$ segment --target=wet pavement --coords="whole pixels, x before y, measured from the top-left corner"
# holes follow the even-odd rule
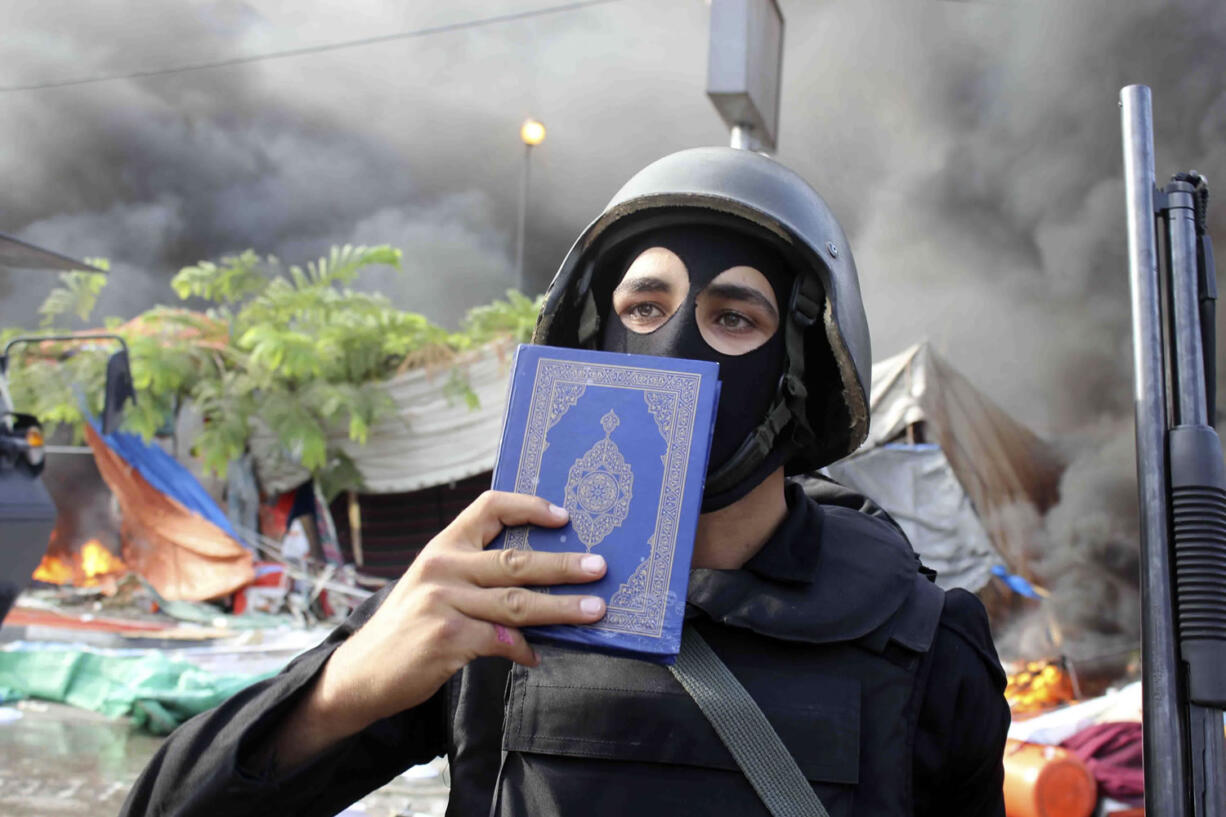
[[[126,719],[113,720],[98,714],[60,704],[29,700],[0,707],[0,815],[7,817],[57,817],[75,815],[98,817],[117,814],[131,785],[163,740],[135,730]],[[402,817],[444,814],[447,792],[443,760],[426,766],[416,767],[343,812],[346,817]]]
[[[35,817],[67,815],[116,815],[130,786],[162,740],[134,731],[126,721],[113,721],[99,714],[62,705],[35,701],[24,701],[0,708],[0,813],[9,817]]]
[[[164,739],[136,729],[128,718],[113,718],[57,702],[27,699],[0,706],[0,817],[116,816],[134,782]],[[22,650],[58,645],[72,649],[118,655],[155,651],[190,663],[209,673],[251,675],[274,672],[327,635],[329,626],[234,630],[190,624],[148,632],[132,627],[144,620],[129,608],[115,610],[113,600],[72,602],[72,592],[60,589],[50,593],[26,593],[24,606],[15,607],[0,628],[0,650]],[[414,767],[341,813],[346,817],[435,817],[445,812],[448,791],[445,760],[439,759],[429,765]]]

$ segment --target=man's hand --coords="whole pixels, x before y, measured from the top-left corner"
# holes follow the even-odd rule
[[[555,528],[567,522],[567,512],[535,496],[490,491],[482,495],[429,543],[370,619],[333,653],[313,688],[289,716],[274,741],[277,767],[286,768],[379,720],[425,702],[460,668],[478,656],[502,656],[531,667],[539,660],[518,629],[532,625],[592,623],[606,612],[602,598],[591,596],[543,594],[524,587],[591,582],[604,576],[606,566],[603,557],[581,553],[560,554],[519,550],[484,550],[504,527],[528,524]]]

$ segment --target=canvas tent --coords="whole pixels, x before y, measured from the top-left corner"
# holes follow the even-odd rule
[[[987,583],[994,567],[1002,565],[1011,573],[1030,579],[1025,556],[1042,514],[1057,500],[1059,479],[1065,465],[1054,449],[990,401],[925,342],[872,366],[870,437],[857,453],[827,468],[832,478],[875,499],[902,525],[924,562],[938,572],[940,585],[977,591]]]
[[[339,445],[361,473],[364,493],[381,494],[408,492],[461,480],[492,469],[497,451],[512,351],[508,343],[494,342],[438,367],[411,369],[375,386],[388,392],[396,409],[371,428],[365,446],[351,441],[344,427],[334,432]],[[280,493],[292,489],[310,478],[308,470],[286,457],[276,439],[269,433],[252,433],[251,444],[257,474],[266,493]],[[466,386],[476,398],[476,406],[467,405],[462,389]],[[450,379],[456,388],[446,388]]]
[[[363,483],[358,491],[339,494],[329,508],[341,556],[370,576],[392,579],[399,577],[427,542],[490,484],[490,473],[495,463],[514,345],[500,338],[452,359],[403,372],[371,387],[383,389],[392,400],[393,410],[372,427],[365,446],[350,441],[345,428],[335,430],[333,441],[357,467]],[[271,495],[291,491],[309,479],[309,472],[291,459],[271,434],[255,431],[250,439],[254,470],[264,491]]]

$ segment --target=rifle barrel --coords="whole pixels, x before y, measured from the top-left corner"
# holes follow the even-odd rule
[[[1182,425],[1207,425],[1207,415],[1204,360],[1202,352],[1197,258],[1198,246],[1195,224],[1194,188],[1189,182],[1175,181],[1167,189],[1167,225],[1172,277],[1171,302],[1174,313],[1172,323],[1175,347],[1173,356],[1177,372],[1176,407],[1178,423]]]

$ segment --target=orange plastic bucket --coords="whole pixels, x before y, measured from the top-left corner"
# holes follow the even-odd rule
[[[1006,745],[1004,760],[1004,798],[1007,817],[1090,817],[1097,801],[1097,784],[1083,762],[1073,754],[1059,747],[1030,743],[1009,739]]]

